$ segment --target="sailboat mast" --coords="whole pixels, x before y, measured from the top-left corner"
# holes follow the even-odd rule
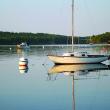
[[[73,47],[74,41],[74,0],[72,0],[72,53],[74,51]]]

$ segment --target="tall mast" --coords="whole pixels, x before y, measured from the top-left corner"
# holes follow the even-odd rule
[[[72,0],[72,53],[74,51],[73,47],[74,41],[74,0]]]

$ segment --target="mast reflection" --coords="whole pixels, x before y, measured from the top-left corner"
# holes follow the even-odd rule
[[[75,92],[74,88],[75,90],[75,80],[76,80],[75,76],[77,75],[78,76],[82,76],[83,74],[83,76],[87,75],[91,72],[98,72],[104,70],[110,70],[110,67],[108,65],[102,64],[85,64],[81,65],[80,64],[76,65],[56,65],[49,69],[48,71],[48,75],[51,76],[57,74],[57,75],[60,74],[64,73],[62,74],[72,76],[72,100],[73,98],[72,106],[73,110],[75,110],[76,106],[75,108],[75,95],[74,90]]]

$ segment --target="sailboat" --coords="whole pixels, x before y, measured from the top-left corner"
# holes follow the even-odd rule
[[[92,62],[92,64],[96,63],[100,63],[109,59],[110,57],[109,55],[95,55],[91,54],[93,55],[86,53],[88,52],[74,52],[73,43],[74,43],[73,39],[74,41],[74,12],[73,14],[74,10],[74,0],[72,0],[72,52],[64,53],[61,55],[47,55],[49,59],[55,63],[56,64],[91,64]]]

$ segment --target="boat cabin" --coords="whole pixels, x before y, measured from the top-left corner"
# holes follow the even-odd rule
[[[80,56],[84,57],[87,57],[88,55],[88,53],[86,52],[71,52],[73,53],[69,52],[68,53],[64,53],[63,56],[75,56],[82,57]]]

